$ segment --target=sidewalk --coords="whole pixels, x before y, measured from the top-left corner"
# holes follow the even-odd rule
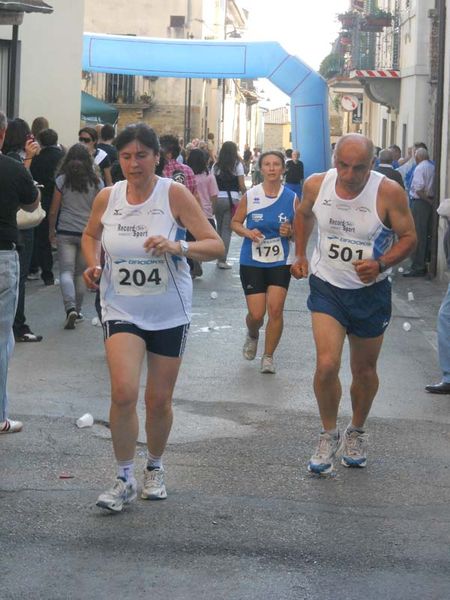
[[[24,433],[0,437],[1,482],[0,486],[2,599],[140,599],[161,595],[169,600],[301,600],[354,599],[443,600],[449,597],[450,577],[448,566],[450,405],[448,399],[425,394],[423,386],[440,378],[435,349],[435,318],[446,284],[394,277],[394,311],[380,360],[380,389],[370,417],[370,455],[367,470],[353,471],[337,465],[333,478],[319,479],[307,474],[305,466],[316,440],[319,424],[312,384],[315,357],[307,308],[307,282],[293,282],[287,300],[284,334],[276,357],[277,375],[261,376],[258,363],[242,360],[245,308],[237,267],[239,240],[233,239],[230,271],[220,271],[212,264],[204,264],[204,276],[194,281],[194,315],[187,349],[174,400],[175,423],[165,458],[169,499],[151,504],[140,500],[119,516],[104,514],[94,507],[95,498],[115,477],[108,426],[109,386],[100,329],[91,325],[94,295],[87,293],[86,321],[74,331],[63,331],[64,313],[58,287],[45,288],[38,282],[29,282],[27,314],[32,329],[45,336],[41,344],[17,344],[10,371],[11,416],[24,420]],[[343,394],[340,425],[345,428],[350,413],[348,361],[345,353],[342,371]],[[77,430],[74,420],[88,410],[97,419],[93,428]],[[138,449],[138,473],[143,466],[145,450],[142,437]],[[411,322],[411,331],[403,331],[403,322]],[[414,301],[408,301],[408,290],[414,293]]]

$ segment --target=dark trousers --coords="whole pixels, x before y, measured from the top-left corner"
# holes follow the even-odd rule
[[[34,229],[19,230],[18,247],[20,269],[20,273],[17,308],[13,328],[15,336],[20,336],[29,331],[27,324],[26,326],[25,307],[25,284],[29,271],[33,251],[34,237]]]
[[[53,282],[54,278],[53,273],[53,258],[52,251],[49,239],[49,231],[48,218],[46,217],[34,230],[34,253],[36,260],[37,266],[41,268],[41,277],[44,282]]]
[[[416,250],[412,256],[412,261],[411,268],[415,271],[425,271],[429,253],[431,227],[432,207],[431,203],[425,200],[415,198],[412,199],[411,210],[416,228],[417,242]]]

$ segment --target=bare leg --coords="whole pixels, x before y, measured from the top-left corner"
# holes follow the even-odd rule
[[[145,394],[146,410],[146,423],[147,445],[149,451],[153,456],[158,457],[162,456],[167,443],[171,428],[173,419],[172,406],[172,396],[182,359],[162,356],[152,353],[148,353],[148,370],[146,390]]]
[[[144,341],[136,335],[125,333],[118,333],[107,339],[105,343],[107,359],[111,378],[111,396],[110,425],[113,445],[115,456],[118,461],[130,461],[134,459],[138,430],[138,422],[136,407],[139,391],[139,384],[143,358],[146,350]]]
[[[259,294],[252,294],[246,296],[248,311],[246,318],[246,322],[249,334],[253,338],[258,338],[260,329],[263,324],[266,308],[266,294],[261,293]]]
[[[283,317],[284,305],[287,293],[285,288],[278,286],[269,286],[267,293],[267,303],[268,321],[266,326],[265,343],[265,347],[264,354],[271,356],[273,355],[277,347],[281,337],[283,329]]]
[[[349,336],[351,369],[353,377],[350,392],[353,412],[352,425],[356,428],[363,428],[365,422],[371,408],[373,400],[377,392],[379,383],[376,369],[377,361],[381,348],[383,340],[383,335],[375,338],[362,338],[353,335]]]
[[[316,370],[314,378],[314,390],[318,404],[324,430],[331,430],[336,428],[338,410],[342,391],[339,376],[343,344],[346,336],[346,329],[336,320],[326,313],[312,312],[312,324],[317,356],[316,361]]]

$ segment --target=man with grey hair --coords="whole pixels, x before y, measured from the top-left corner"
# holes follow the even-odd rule
[[[379,163],[375,170],[381,173],[390,179],[397,182],[403,189],[404,187],[403,179],[400,173],[393,168],[393,161],[394,157],[393,153],[391,149],[382,149],[379,154]]]
[[[17,432],[22,430],[22,422],[8,419],[8,401],[6,388],[8,367],[9,360],[14,346],[14,338],[12,330],[15,315],[19,278],[19,260],[16,246],[18,237],[16,217],[17,210],[21,208],[30,213],[38,206],[40,195],[28,170],[19,162],[9,157],[5,156],[0,153],[0,304],[0,434]],[[2,148],[7,127],[7,120],[5,114],[0,111],[0,149]]]
[[[427,150],[423,148],[418,148],[415,153],[416,169],[415,167],[410,189],[411,205],[411,209],[415,224],[417,239],[417,246],[412,258],[411,269],[402,274],[405,277],[418,277],[426,275],[426,263],[428,258],[429,248],[429,240],[431,227],[434,189],[435,166],[429,159],[429,155]]]
[[[391,287],[388,276],[391,267],[410,255],[415,245],[415,231],[405,191],[396,183],[372,170],[374,158],[373,142],[360,134],[348,134],[339,140],[335,149],[335,167],[327,172],[310,176],[305,182],[302,201],[296,211],[294,223],[296,256],[291,268],[292,275],[298,279],[309,275],[310,294],[307,303],[312,315],[312,324],[317,357],[314,385],[322,426],[317,447],[308,464],[308,471],[321,475],[332,472],[334,455],[340,454],[342,464],[347,467],[365,468],[367,460],[367,436],[365,424],[378,388],[377,362],[383,340],[383,336],[391,317]],[[341,437],[337,426],[338,410],[342,391],[339,374],[345,337],[349,342],[352,381],[350,388],[352,419]],[[318,235],[315,249],[310,263],[306,255],[307,243],[316,222],[318,226]]]

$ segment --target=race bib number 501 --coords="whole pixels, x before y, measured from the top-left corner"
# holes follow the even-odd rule
[[[353,261],[371,259],[373,255],[372,246],[370,242],[365,242],[356,240],[337,238],[333,236],[333,238],[326,238],[326,253],[329,260],[331,259],[336,268],[344,269],[353,268],[351,265]]]
[[[115,292],[121,295],[136,296],[161,294],[166,292],[168,283],[168,272],[165,260],[161,257],[147,258],[132,258],[124,259],[118,258],[112,260],[112,276]]]

